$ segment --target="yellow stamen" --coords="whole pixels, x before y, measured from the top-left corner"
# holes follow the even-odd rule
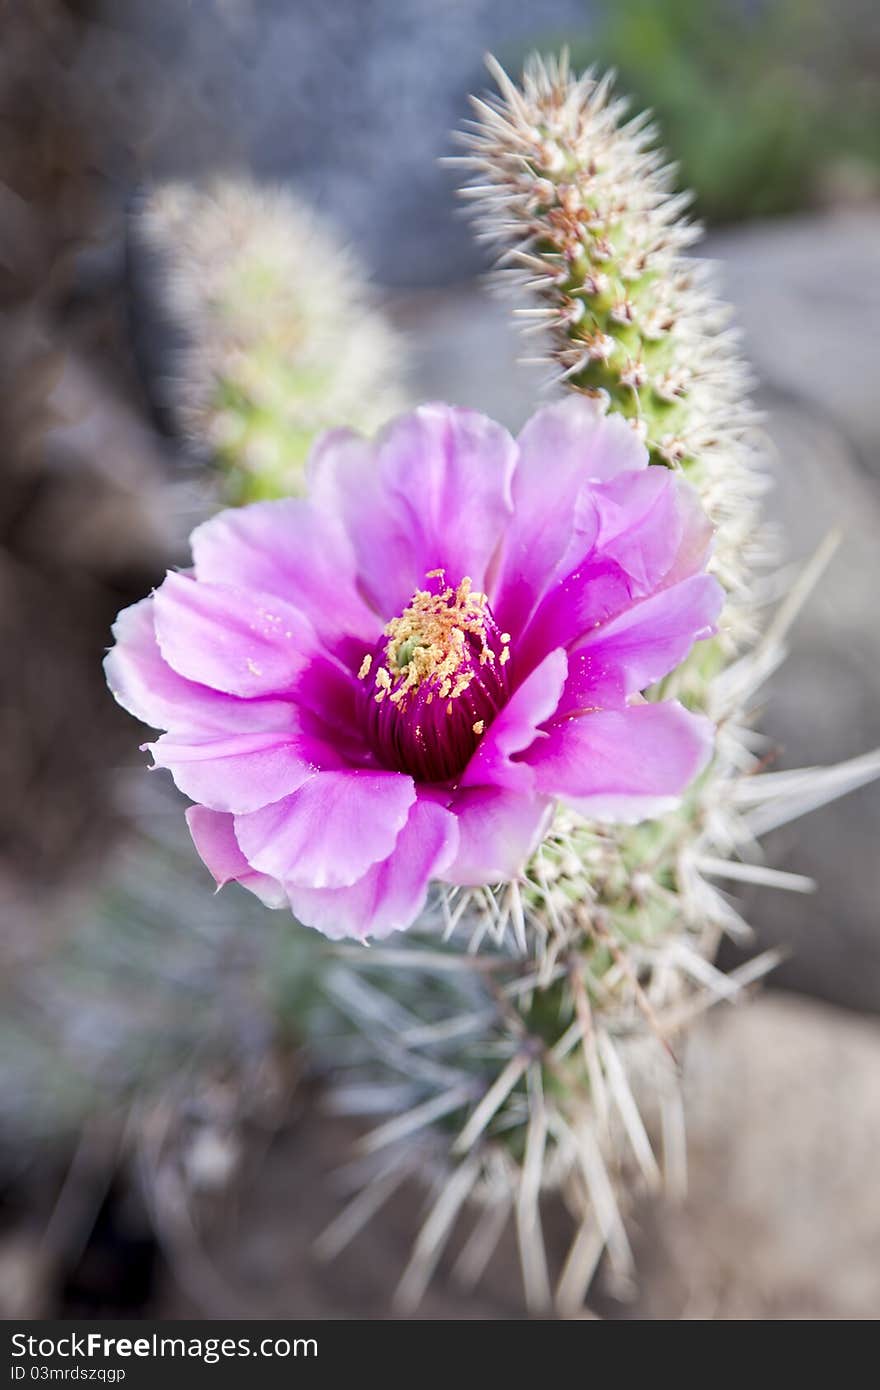
[[[470,578],[465,576],[455,590],[447,585],[439,594],[419,589],[403,613],[386,625],[385,664],[376,671],[375,682],[380,692],[375,698],[379,701],[396,681],[400,681],[390,698],[400,707],[411,691],[430,679],[441,699],[448,700],[447,712],[451,714],[452,702],[467,689],[476,674],[466,662],[468,635],[480,641],[479,663],[494,662],[496,653],[487,646],[483,613],[487,600],[484,594],[472,592]],[[430,572],[426,578],[444,578],[443,569]]]

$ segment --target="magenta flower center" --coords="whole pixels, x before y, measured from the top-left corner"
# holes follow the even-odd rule
[[[388,623],[374,651],[365,657],[358,674],[364,685],[368,729],[373,748],[384,767],[408,773],[421,782],[446,782],[458,776],[464,769],[485,730],[509,697],[506,667],[510,654],[508,634],[499,632],[485,594],[474,592],[467,576],[454,588],[446,584],[443,570],[428,572],[429,589],[417,590],[403,612]]]

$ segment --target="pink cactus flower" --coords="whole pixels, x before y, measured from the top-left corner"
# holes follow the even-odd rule
[[[681,663],[695,641],[711,634],[723,600],[719,584],[705,572],[712,531],[695,494],[677,473],[648,465],[647,452],[623,420],[580,396],[538,411],[516,441],[495,422],[468,410],[430,404],[392,422],[374,443],[342,430],[325,436],[312,452],[309,499],[270,501],[224,512],[194,530],[192,571],[169,574],[153,595],[119,614],[106,667],[109,687],[125,709],[164,734],[148,747],[193,803],[186,816],[198,851],[219,885],[233,880],[331,937],[378,937],[411,925],[425,904],[430,882],[476,886],[516,878],[545,833],[558,800],[595,820],[636,822],[672,808],[711,755],[713,727],[675,702],[646,702],[640,692]]]

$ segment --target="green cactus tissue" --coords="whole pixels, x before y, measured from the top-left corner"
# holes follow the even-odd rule
[[[184,341],[170,385],[171,410],[195,448],[220,463],[227,501],[240,503],[302,491],[305,464],[310,446],[320,431],[345,424],[371,432],[402,408],[402,345],[377,304],[358,259],[333,226],[290,191],[229,177],[205,184],[161,183],[147,193],[138,218],[138,233],[159,260],[162,300],[170,321],[180,329]]]

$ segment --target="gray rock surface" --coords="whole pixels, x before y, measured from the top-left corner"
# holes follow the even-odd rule
[[[876,1156],[880,1142],[880,1025],[815,1003],[776,995],[736,1009],[719,1010],[693,1037],[688,1050],[686,1078],[690,1160],[689,1194],[681,1205],[658,1205],[643,1213],[636,1247],[641,1292],[623,1316],[656,1319],[875,1319],[880,1317],[880,1191],[876,1179]]]
[[[454,175],[437,161],[454,151],[450,132],[469,115],[468,93],[489,88],[482,60],[488,48],[515,68],[533,45],[558,47],[559,36],[582,32],[592,7],[583,0],[533,0],[526,6],[498,0],[335,0],[206,0],[202,5],[181,5],[178,0],[100,0],[80,60],[84,73],[99,86],[94,107],[103,125],[101,143],[119,146],[117,155],[108,154],[108,171],[123,184],[152,173],[189,175],[200,169],[244,167],[259,175],[292,182],[339,221],[384,283],[437,284],[480,268],[485,258],[455,213]]]
[[[806,216],[750,225],[710,239],[706,249],[718,261],[725,293],[737,307],[748,354],[763,381],[777,399],[806,404],[811,417],[824,421],[842,437],[857,466],[880,479],[880,411],[876,388],[880,363],[876,326],[880,317],[880,215],[875,205],[860,209],[832,211],[825,216]]]
[[[789,658],[769,685],[761,726],[780,748],[780,768],[835,762],[880,746],[880,611],[877,600],[880,553],[880,349],[876,327],[880,305],[880,214],[875,210],[759,226],[712,242],[708,250],[720,260],[723,286],[736,307],[745,337],[745,349],[758,374],[768,429],[777,451],[767,514],[780,526],[786,559],[803,563],[833,527],[840,529],[840,548],[792,631]],[[776,981],[853,1007],[880,1010],[880,784],[876,783],[768,837],[768,859],[816,878],[819,890],[812,900],[766,890],[752,899],[749,913],[762,941],[789,945],[793,952]]]

